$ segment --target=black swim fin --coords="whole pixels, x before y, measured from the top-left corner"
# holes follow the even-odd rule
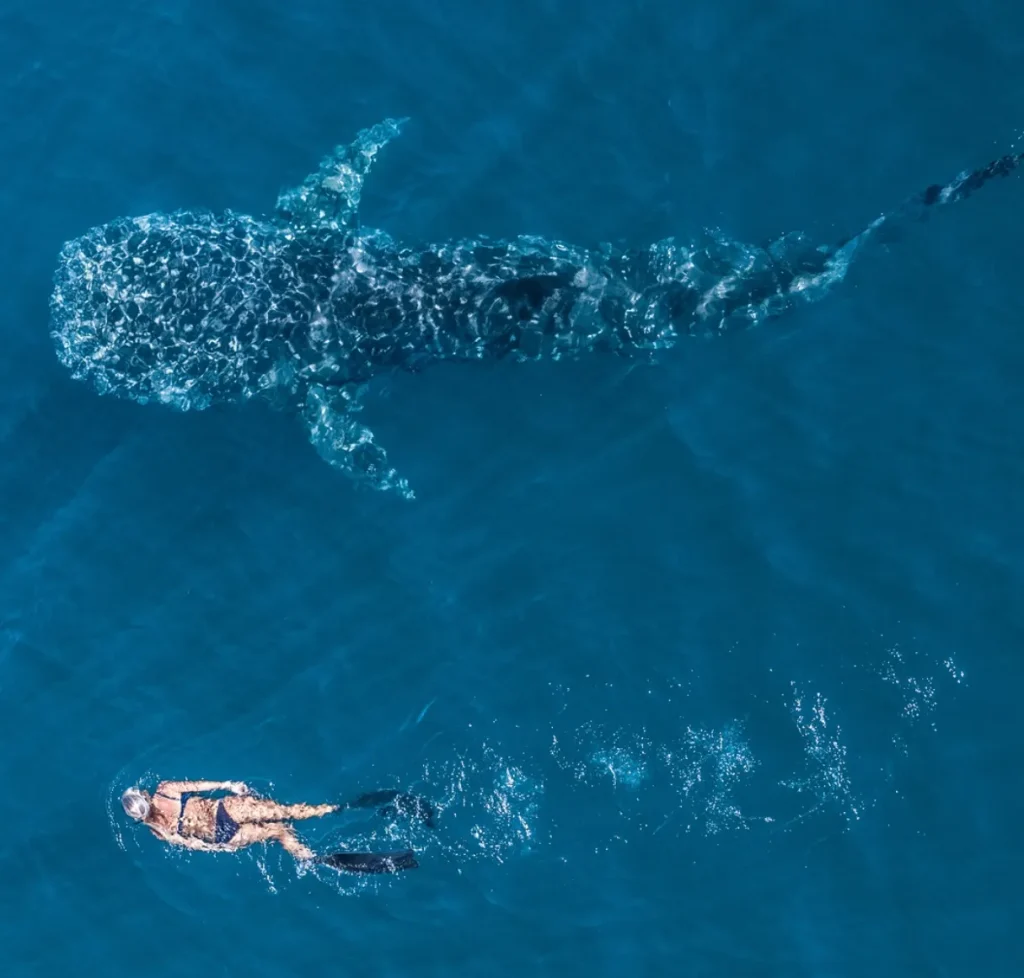
[[[412,850],[379,853],[336,852],[314,857],[314,862],[345,872],[367,874],[376,874],[393,873],[418,867],[418,863]]]
[[[420,796],[400,792],[396,790],[380,790],[363,794],[354,800],[343,804],[341,809],[377,808],[380,814],[386,817],[397,815],[418,819],[431,829],[436,825],[436,809],[428,800]]]

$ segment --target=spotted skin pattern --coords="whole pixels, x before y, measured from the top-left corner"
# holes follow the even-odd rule
[[[800,234],[786,235],[763,247],[741,245],[713,231],[686,245],[670,238],[644,248],[582,247],[527,235],[504,241],[485,237],[423,245],[399,244],[383,231],[359,227],[358,210],[363,182],[381,148],[398,133],[404,120],[386,120],[330,154],[302,184],[281,194],[273,216],[258,218],[236,213],[181,212],[115,219],[63,245],[51,300],[51,330],[58,356],[74,377],[90,382],[98,392],[189,411],[264,396],[297,411],[322,458],[359,480],[412,498],[410,485],[389,464],[385,452],[358,418],[364,386],[377,375],[392,370],[418,371],[435,362],[492,358],[531,359],[573,357],[592,352],[650,356],[686,337],[764,322],[802,301],[818,299],[843,278],[855,250],[884,223],[919,217],[930,208],[964,198],[993,177],[1008,175],[1022,159],[1011,155],[917,195],[834,247],[815,247]]]

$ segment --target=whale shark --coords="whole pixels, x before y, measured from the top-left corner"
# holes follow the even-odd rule
[[[89,382],[100,393],[192,411],[261,397],[296,414],[321,458],[361,483],[412,499],[414,492],[360,416],[372,378],[394,370],[419,371],[440,361],[565,358],[600,352],[652,358],[687,337],[720,333],[769,321],[800,303],[818,300],[842,280],[856,251],[893,222],[921,218],[933,208],[962,200],[990,180],[1014,172],[1024,154],[1009,154],[916,194],[854,234],[830,245],[816,245],[801,233],[786,233],[763,245],[744,245],[713,229],[685,242],[669,238],[642,247],[582,246],[526,234],[508,240],[483,237],[420,244],[398,242],[384,231],[360,225],[359,208],[363,185],[381,151],[401,130],[407,119],[386,119],[334,149],[303,182],[280,193],[273,212],[263,217],[192,210],[115,219],[63,244],[50,303],[51,333],[59,359],[75,378]]]

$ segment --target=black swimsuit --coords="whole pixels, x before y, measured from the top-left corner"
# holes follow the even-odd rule
[[[224,807],[223,801],[219,799],[215,814],[215,822],[214,843],[221,845],[229,843],[241,827],[229,814]],[[189,798],[201,792],[181,792],[180,797],[180,803],[177,827],[177,834],[185,838],[187,834],[183,832],[183,822],[186,804]],[[171,797],[158,792],[162,797],[169,798]]]
[[[240,828],[239,824],[229,815],[225,808],[222,799],[217,804],[215,819],[215,842],[218,844],[225,844],[231,841]]]

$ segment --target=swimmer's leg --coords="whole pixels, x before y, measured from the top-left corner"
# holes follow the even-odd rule
[[[305,804],[284,805],[268,799],[262,799],[245,795],[237,796],[233,795],[220,799],[228,815],[240,824],[251,823],[293,821],[320,817],[338,811],[343,807],[335,804],[309,805]]]
[[[251,823],[241,824],[230,844],[234,848],[239,849],[257,843],[277,842],[291,855],[297,860],[306,861],[315,859],[315,853],[300,841],[291,827],[280,822],[273,822],[265,824]]]
[[[337,852],[319,856],[299,840],[291,826],[281,822],[242,823],[229,844],[230,849],[240,849],[254,844],[276,842],[298,861],[317,863],[345,872],[364,874],[386,874],[419,867],[412,850],[377,853]]]
[[[418,868],[418,863],[412,850],[402,850],[391,852],[377,853],[337,852],[315,857],[315,862],[346,872],[365,874],[375,874],[394,873],[404,870]]]
[[[393,790],[381,790],[364,794],[340,807],[347,809],[377,808],[383,816],[398,815],[418,819],[431,828],[435,827],[436,810],[428,800],[422,797]]]

